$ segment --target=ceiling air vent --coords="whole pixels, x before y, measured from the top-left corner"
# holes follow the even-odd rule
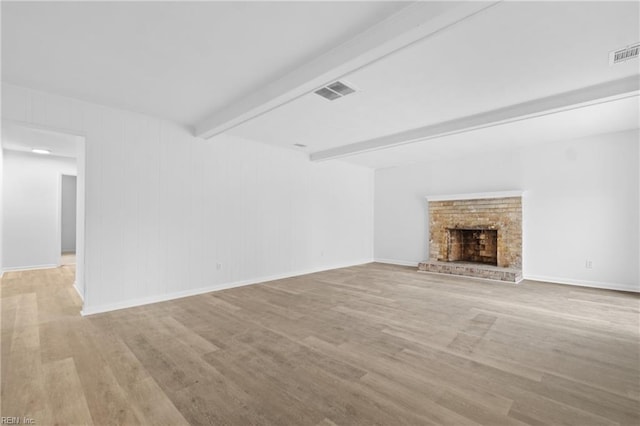
[[[633,59],[638,57],[640,52],[640,43],[636,43],[636,44],[628,46],[622,49],[610,52],[609,60],[611,65],[623,62],[628,60]]]
[[[340,98],[355,92],[355,90],[342,82],[338,81],[330,84],[315,91],[316,94],[325,98],[332,101],[336,99]]]

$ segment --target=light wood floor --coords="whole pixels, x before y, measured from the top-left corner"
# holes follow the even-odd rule
[[[41,425],[57,424],[240,425],[355,425],[446,424],[525,425],[555,424],[590,425],[640,425],[639,297],[633,294],[530,282],[514,285],[418,273],[408,268],[371,264],[266,283],[83,318],[79,316],[80,302],[72,287],[73,268],[7,273],[1,283],[2,323],[2,416],[28,416]]]
[[[69,252],[65,253],[62,253],[61,256],[60,264],[63,266],[68,266],[75,265],[76,263],[76,253],[74,252]]]

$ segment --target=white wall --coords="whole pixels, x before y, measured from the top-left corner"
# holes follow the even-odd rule
[[[525,278],[640,291],[638,262],[640,258],[639,241],[639,132],[635,130],[574,140],[555,142],[507,152],[488,153],[471,157],[460,157],[457,161],[437,162],[377,170],[375,174],[375,259],[413,264],[428,258],[428,228],[426,195],[468,193],[520,189],[527,191],[523,212],[524,225],[523,270]],[[584,268],[587,258],[593,262],[593,269]]]
[[[4,200],[3,193],[3,181],[4,167],[3,150],[0,146],[0,277],[2,277],[4,272],[3,265],[3,251],[2,249],[4,237],[3,236],[3,204]]]
[[[2,94],[4,119],[85,135],[86,165],[85,314],[274,277],[371,261],[373,253],[373,171],[341,162],[311,163],[303,153],[227,136],[208,141],[192,137],[188,130],[162,120],[4,84]]]
[[[3,185],[3,250],[4,258],[3,265],[5,270],[56,266],[60,259],[60,244],[58,235],[60,223],[60,182],[61,174],[76,174],[76,159],[4,150]]]
[[[61,184],[61,251],[65,253],[75,252],[76,248],[76,235],[77,185],[77,180],[76,176],[70,175],[62,175]]]

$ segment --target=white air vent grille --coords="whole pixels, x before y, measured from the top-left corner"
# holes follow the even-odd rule
[[[353,88],[340,81],[335,82],[330,84],[315,91],[316,94],[325,98],[331,101],[348,95],[355,92]]]
[[[616,51],[610,52],[609,60],[611,65],[627,61],[628,60],[633,59],[638,57],[640,52],[640,43],[635,44]]]

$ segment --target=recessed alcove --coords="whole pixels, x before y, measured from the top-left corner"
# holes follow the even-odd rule
[[[471,229],[447,228],[448,245],[447,250],[448,254],[447,261],[455,261],[470,262],[497,266],[498,231],[494,229],[489,229],[473,228]]]

